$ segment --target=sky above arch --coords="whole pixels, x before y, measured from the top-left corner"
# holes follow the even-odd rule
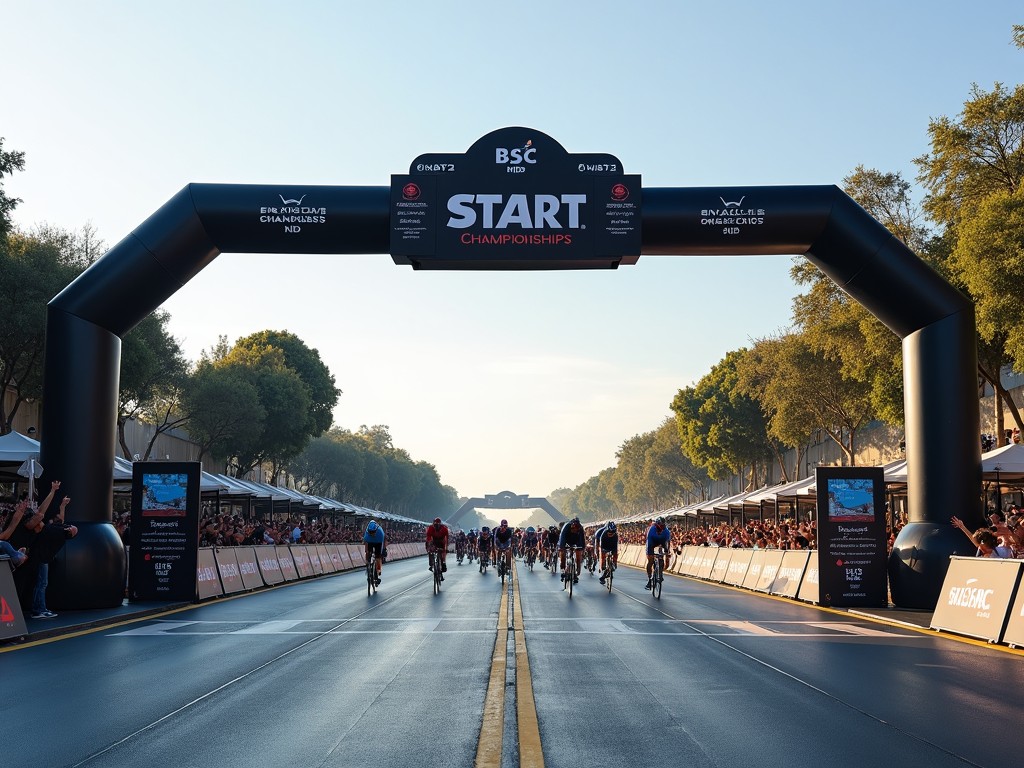
[[[1018,2],[856,3],[524,2],[500,6],[488,3],[181,2],[165,5],[57,1],[7,4],[3,12],[5,73],[0,124],[5,149],[26,152],[26,170],[4,180],[6,191],[23,200],[13,218],[24,229],[43,222],[75,230],[89,221],[112,246],[189,182],[384,186],[423,152],[461,152],[496,128],[519,125],[545,132],[571,152],[611,152],[648,187],[837,184],[859,164],[914,180],[913,158],[928,151],[928,120],[958,114],[972,87],[1021,83],[1024,54],[1011,43],[1011,26],[1024,23]],[[467,497],[501,492],[536,495],[576,485],[612,465],[623,441],[660,426],[678,389],[694,383],[728,352],[788,326],[795,287],[788,277],[791,257],[649,257],[613,272],[414,272],[383,255],[327,256],[224,254],[165,303],[173,331],[192,360],[224,334],[231,340],[266,328],[292,331],[318,350],[344,392],[334,413],[338,427],[387,424],[397,446],[436,466],[443,481]]]

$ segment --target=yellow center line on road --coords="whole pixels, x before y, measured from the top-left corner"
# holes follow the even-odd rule
[[[490,677],[484,703],[483,717],[474,768],[500,768],[502,755],[504,722],[504,710],[508,624],[508,591],[503,589],[499,610],[496,641],[492,657]]]
[[[532,685],[521,606],[521,600],[518,585],[518,570],[513,583],[513,624],[516,666],[516,692],[520,761],[520,768],[544,768],[544,761],[540,738],[538,718]]]

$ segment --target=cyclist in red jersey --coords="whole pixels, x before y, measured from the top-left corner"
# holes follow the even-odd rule
[[[449,535],[448,527],[443,525],[440,518],[435,518],[433,524],[426,529],[426,550],[428,554],[433,551],[439,551],[442,564],[442,573],[447,572],[446,558]],[[431,571],[432,567],[428,566]]]

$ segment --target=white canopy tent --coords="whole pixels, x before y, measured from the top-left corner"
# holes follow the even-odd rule
[[[40,446],[39,441],[17,432],[13,431],[0,437],[0,463],[19,465],[31,457],[39,458]]]

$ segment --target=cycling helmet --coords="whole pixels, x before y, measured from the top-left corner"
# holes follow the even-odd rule
[[[558,529],[556,525],[553,524],[549,526],[548,530],[551,531],[557,531]]]
[[[606,527],[606,530],[610,532],[614,532],[617,530],[616,525],[614,522],[609,522]]]
[[[656,526],[660,528],[665,526],[665,520],[663,517],[659,517],[654,520]]]
[[[490,530],[488,526],[483,526],[481,530],[481,532],[488,532],[488,534]]]
[[[376,532],[378,528],[378,524],[374,521],[370,521],[366,529],[367,533],[372,533]]]
[[[500,526],[502,527],[506,527],[508,526],[508,522],[506,519],[502,519],[500,522]]]
[[[534,527],[533,526],[529,526],[527,529],[527,532],[530,533],[535,533],[536,531]]]
[[[581,522],[578,516],[573,518],[570,522],[570,524],[577,525],[581,525]]]
[[[435,517],[433,522],[435,523],[433,524],[441,524],[441,518],[437,517]]]

